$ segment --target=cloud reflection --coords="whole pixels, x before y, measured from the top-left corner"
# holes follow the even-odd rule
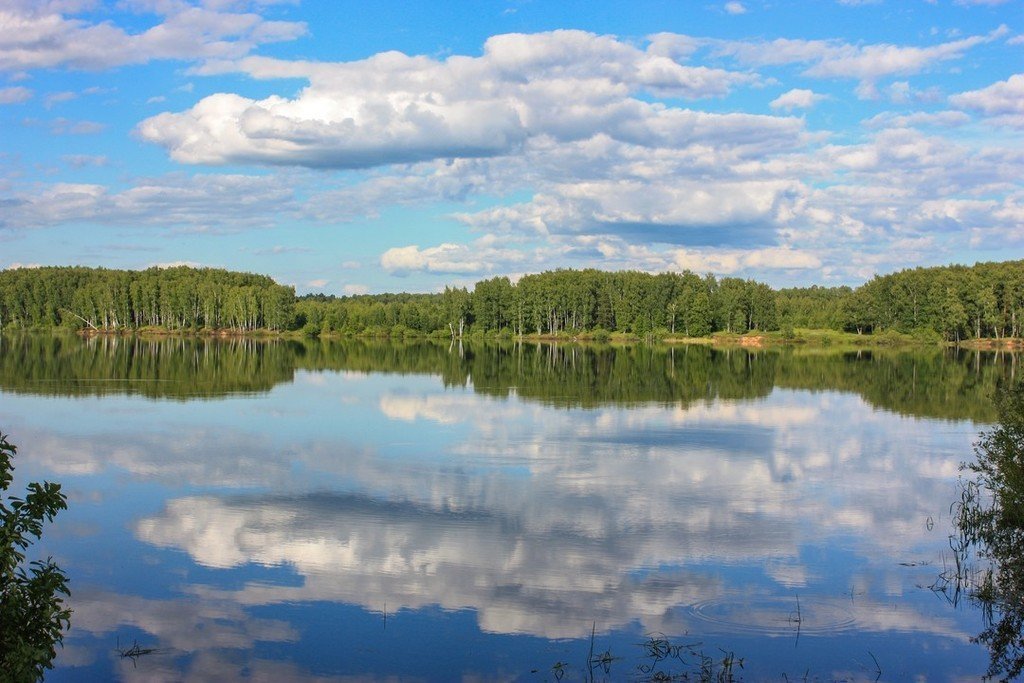
[[[949,473],[961,455],[947,435],[936,435],[930,424],[873,411],[855,397],[781,391],[755,403],[714,402],[683,409],[652,407],[627,410],[558,411],[516,403],[488,402],[489,420],[472,420],[472,430],[447,448],[452,455],[439,461],[416,453],[398,456],[355,449],[327,441],[312,442],[294,456],[304,465],[349,482],[346,487],[284,495],[195,495],[169,501],[162,512],[136,523],[137,537],[156,546],[183,549],[199,564],[224,569],[249,564],[289,567],[304,579],[298,587],[251,583],[236,591],[202,587],[203,594],[253,605],[329,600],[366,607],[474,609],[484,630],[556,637],[583,636],[592,620],[605,629],[639,620],[647,630],[684,630],[694,624],[692,606],[734,595],[740,588],[727,567],[763,564],[763,583],[777,593],[821,589],[823,574],[836,568],[807,566],[800,549],[847,536],[860,561],[895,586],[907,583],[896,560],[934,559],[935,539],[924,523],[946,506]],[[396,398],[385,393],[378,402],[382,413],[400,421],[433,419],[442,424],[472,408],[470,396],[456,392]],[[859,609],[849,616],[867,630],[918,629],[947,635],[957,630],[908,609],[911,616],[886,623]],[[903,457],[910,442],[923,446],[924,459]]]

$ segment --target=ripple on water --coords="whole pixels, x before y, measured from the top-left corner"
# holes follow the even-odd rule
[[[804,598],[798,600],[796,596],[748,595],[727,595],[714,598],[691,605],[688,610],[691,617],[710,626],[712,630],[734,633],[747,633],[774,636],[782,636],[799,634],[812,635],[832,635],[856,630],[856,621],[849,601],[831,599],[819,600]]]

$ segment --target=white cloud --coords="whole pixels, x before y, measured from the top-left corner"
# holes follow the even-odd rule
[[[965,125],[971,121],[971,117],[961,111],[946,111],[936,112],[917,112],[910,114],[898,114],[891,112],[884,112],[865,121],[864,125],[870,128],[911,128],[921,126],[954,127]]]
[[[15,194],[0,218],[0,227],[35,227],[66,223],[86,223],[99,221],[110,224],[174,227],[211,230],[270,225],[295,210],[291,188],[276,178],[234,175],[188,176],[171,175],[157,178],[137,180],[134,186],[117,192],[98,184],[58,183],[41,187],[33,193]]]
[[[737,250],[698,250],[680,249],[671,253],[672,264],[676,269],[689,270],[700,273],[710,272],[721,275],[731,275],[743,271],[788,270],[820,269],[822,262],[818,256],[810,252],[780,247],[769,248],[745,251]]]
[[[163,262],[156,262],[148,264],[146,268],[154,267],[162,269],[167,269],[183,267],[197,268],[204,267],[198,262],[187,260],[175,260],[177,261]]]
[[[292,99],[274,96],[259,101],[227,93],[210,95],[185,112],[159,114],[139,124],[140,137],[168,148],[174,160],[190,163],[253,163],[352,168],[453,157],[464,158],[496,156],[516,152],[529,142],[550,139],[561,141],[585,140],[600,133],[646,145],[663,144],[674,136],[685,135],[699,114],[644,102],[632,95],[645,91],[660,97],[704,98],[725,95],[735,86],[758,82],[752,74],[681,64],[659,52],[645,51],[614,38],[577,31],[557,31],[537,35],[509,34],[488,38],[481,57],[454,56],[442,61],[389,51],[361,61],[342,63],[289,62],[253,57],[207,69],[241,70],[257,78],[305,77],[311,84]]]
[[[854,47],[846,45],[824,54],[820,60],[805,71],[808,75],[820,77],[850,77],[870,81],[884,76],[917,74],[935,63],[961,58],[968,49],[990,41],[992,36],[973,36],[959,40],[928,47],[904,46],[881,44]]]
[[[384,252],[380,259],[380,266],[390,273],[400,276],[419,271],[424,272],[450,274],[481,274],[497,270],[524,258],[524,254],[517,251],[473,244],[444,243],[435,247],[421,248],[415,245],[392,248]]]
[[[1011,76],[1006,81],[1000,81],[982,89],[960,93],[949,98],[951,104],[962,109],[977,111],[999,124],[1024,128],[1024,73]]]
[[[347,284],[342,287],[343,293],[348,296],[369,294],[370,289],[367,285],[359,284]]]
[[[11,86],[13,87],[0,88],[0,105],[9,104],[16,104],[25,102],[32,98],[34,91],[22,86]]]
[[[306,282],[304,286],[308,288],[321,289],[326,286],[330,281],[326,279],[315,279]]]
[[[712,184],[688,179],[664,180],[624,180],[594,181],[552,186],[552,191],[536,195],[530,202],[457,216],[463,222],[478,228],[503,231],[517,229],[541,234],[608,231],[626,236],[633,234],[640,242],[691,243],[723,243],[739,232],[748,239],[770,239],[770,233],[778,224],[785,206],[804,192],[799,182],[771,180],[718,181]]]
[[[47,109],[51,109],[54,105],[76,99],[79,95],[77,93],[69,91],[49,93],[44,99],[44,107]]]
[[[747,13],[747,8],[740,2],[734,0],[725,3],[724,8],[727,13],[731,15],[741,15]]]
[[[908,104],[916,102],[927,103],[936,103],[945,100],[945,96],[939,88],[935,87],[920,89],[913,87],[909,81],[896,81],[888,85],[880,94],[877,88],[870,87],[869,99],[878,99],[883,94],[892,102],[898,104]]]
[[[152,3],[146,7],[137,4],[138,9],[159,14],[162,20],[141,33],[129,33],[109,22],[95,23],[72,16],[86,9],[86,3],[26,2],[7,2],[0,10],[0,71],[21,71],[31,69],[64,67],[77,69],[98,70],[129,64],[141,64],[157,59],[193,60],[239,58],[260,44],[293,39],[305,33],[305,24],[279,21],[267,21],[255,13],[223,11],[187,2]]]
[[[858,93],[863,99],[873,97],[875,82],[884,77],[914,75],[933,68],[935,64],[962,58],[971,48],[993,41],[1005,35],[1007,30],[1004,25],[988,34],[971,36],[957,40],[925,47],[884,44],[851,44],[833,40],[778,39],[760,42],[704,39],[701,44],[710,46],[716,55],[732,57],[742,64],[754,66],[777,66],[791,64],[806,64],[804,75],[820,78],[850,78],[859,80]]]
[[[813,107],[816,103],[828,98],[827,96],[814,93],[811,89],[791,89],[770,102],[769,106],[774,109],[782,109],[786,110],[799,109],[807,109]]]

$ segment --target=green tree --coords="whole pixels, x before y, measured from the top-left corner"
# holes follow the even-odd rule
[[[471,294],[464,288],[454,288],[446,287],[443,294],[442,303],[446,324],[449,329],[452,338],[462,337],[466,323],[472,309]]]
[[[695,337],[704,337],[709,335],[712,330],[712,312],[710,299],[705,291],[698,291],[693,297],[690,307],[686,311],[685,316],[686,334]]]
[[[947,339],[951,339],[959,344],[961,337],[961,331],[967,323],[967,313],[959,296],[951,286],[943,297],[941,308],[941,318],[943,331]]]
[[[61,485],[49,482],[28,484],[28,494],[23,499],[5,495],[13,479],[12,459],[17,448],[8,442],[6,435],[0,434],[0,497],[0,622],[0,671],[8,681],[33,681],[41,679],[45,669],[50,668],[56,655],[56,645],[62,642],[64,630],[69,626],[71,611],[65,607],[63,596],[68,596],[67,577],[51,558],[29,562],[26,570],[25,553],[32,541],[41,537],[43,522],[52,520],[60,510],[66,509],[66,498],[60,491]]]

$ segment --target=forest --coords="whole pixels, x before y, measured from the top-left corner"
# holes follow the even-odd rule
[[[327,334],[391,337],[421,336],[576,337],[601,340],[620,333],[642,338],[696,337],[810,329],[843,331],[860,334],[900,333],[956,343],[966,339],[1020,337],[1024,302],[1024,261],[909,269],[876,277],[858,288],[819,286],[777,289],[753,280],[697,274],[689,271],[661,273],[562,269],[523,276],[514,283],[507,276],[481,280],[472,288],[448,287],[436,294],[386,294],[339,297],[319,294],[296,297],[293,288],[277,284],[270,277],[209,268],[173,267],[133,271],[78,267],[48,267],[0,271],[0,329],[61,328],[113,332],[155,328],[171,331],[220,331],[233,333],[300,331],[309,337]]]
[[[57,327],[111,331],[156,327],[172,331],[205,329],[245,332],[260,330],[283,331],[294,325],[294,288],[278,285],[269,277],[219,269],[182,267],[154,268],[138,271],[80,267],[41,267],[0,271],[0,327],[37,328]]]
[[[659,336],[705,337],[716,331],[743,333],[753,330],[773,330],[779,328],[775,292],[766,284],[734,278],[701,277],[691,272],[651,274],[634,271],[609,272],[593,270],[559,270],[523,276],[514,285],[507,276],[478,281],[472,290],[448,287],[438,295],[386,295],[340,298],[314,296],[300,298],[296,307],[297,316],[310,333],[388,329],[393,333],[440,331],[447,336],[461,336],[469,332],[517,336],[583,335],[600,338],[602,333],[621,332],[646,337],[653,333]]]

